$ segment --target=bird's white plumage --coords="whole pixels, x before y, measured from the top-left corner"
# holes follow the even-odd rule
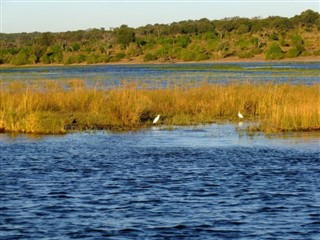
[[[238,113],[238,117],[242,119],[243,118],[245,117],[239,112]]]
[[[160,117],[160,115],[156,115],[158,116],[153,120],[153,124],[157,123]]]

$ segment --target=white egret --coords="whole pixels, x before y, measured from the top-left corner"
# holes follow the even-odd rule
[[[238,117],[241,119],[245,118],[244,117],[239,111],[238,113]]]
[[[157,123],[160,117],[160,115],[156,115],[158,116],[153,120],[153,124]]]

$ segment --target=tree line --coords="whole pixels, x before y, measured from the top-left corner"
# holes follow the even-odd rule
[[[7,64],[20,65],[41,63],[46,64],[74,64],[85,63],[89,64],[115,62],[120,61],[124,59],[128,61],[138,59],[148,62],[153,61],[169,62],[180,61],[196,61],[221,59],[233,56],[240,58],[251,58],[257,55],[263,55],[265,59],[281,59],[286,57],[290,58],[302,56],[320,56],[319,38],[320,24],[320,13],[311,10],[307,10],[291,18],[276,16],[271,16],[267,18],[244,18],[236,17],[217,20],[209,20],[205,18],[198,20],[191,20],[176,22],[169,24],[150,24],[136,28],[132,28],[125,25],[112,29],[107,30],[103,28],[53,33],[49,32],[18,33],[10,34],[1,33],[0,64]]]

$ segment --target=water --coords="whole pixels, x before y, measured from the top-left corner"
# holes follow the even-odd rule
[[[51,67],[53,66],[22,68],[6,68],[0,69],[1,75],[1,80],[6,81],[20,80],[33,81],[37,81],[45,79],[61,80],[62,79],[81,79],[94,86],[97,82],[102,83],[105,87],[119,85],[122,81],[144,83],[152,87],[163,87],[188,83],[196,83],[200,81],[205,81],[211,83],[224,83],[232,81],[247,81],[251,82],[270,81],[278,83],[286,82],[294,84],[298,83],[309,84],[320,83],[320,63],[311,63],[299,62],[295,63],[283,62],[242,62],[238,63],[197,63],[181,64],[125,65],[99,65]]]
[[[246,127],[229,124],[220,125],[214,124],[194,127],[179,127],[169,130],[158,127],[143,131],[119,134],[103,132],[89,133],[76,133],[58,136],[16,135],[0,134],[0,197],[0,239],[216,239],[320,239],[320,133],[297,133],[284,136],[249,136],[236,129]],[[89,84],[103,83],[104,87],[118,85],[123,81],[144,83],[148,86],[156,87],[205,81],[212,83],[224,83],[236,80],[253,82],[264,81],[311,84],[319,83],[320,63],[273,63],[264,63],[129,65],[76,66],[29,68],[0,68],[2,82],[21,80],[31,81],[75,79],[83,79]]]
[[[247,136],[235,130],[236,126],[230,124],[220,125],[214,124],[194,127],[180,127],[170,130],[155,127],[149,130],[119,134],[103,132],[91,133],[77,133],[60,136],[36,136],[18,135],[14,137],[0,133],[1,165],[1,239],[210,239],[320,239],[320,162],[319,134],[309,133],[294,134],[284,137]]]

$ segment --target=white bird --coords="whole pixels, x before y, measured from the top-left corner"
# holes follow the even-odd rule
[[[153,124],[157,123],[160,117],[160,115],[156,115],[158,116],[153,120]]]
[[[241,119],[245,118],[244,117],[239,111],[238,113],[238,117]]]

